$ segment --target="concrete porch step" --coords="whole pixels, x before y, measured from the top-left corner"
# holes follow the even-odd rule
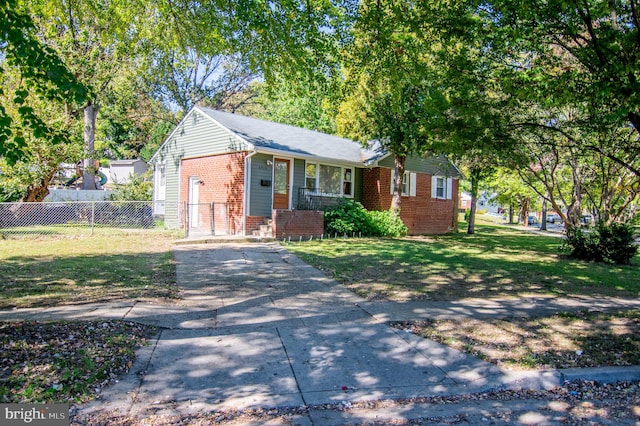
[[[272,226],[273,222],[272,219],[265,219],[263,224],[259,225],[257,230],[253,230],[252,232],[252,236],[256,237],[265,238],[273,238],[273,230]]]

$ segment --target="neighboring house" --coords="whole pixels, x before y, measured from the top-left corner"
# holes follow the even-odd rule
[[[371,210],[386,210],[391,206],[393,156],[378,149],[364,149],[357,142],[309,130],[194,106],[150,160],[154,167],[154,203],[157,207],[156,214],[164,214],[166,227],[198,229],[205,233],[248,235],[272,218],[276,237],[321,235],[323,215],[316,210],[340,197],[352,198]],[[407,158],[400,215],[412,234],[437,234],[449,232],[457,226],[458,183],[460,172],[443,157]]]
[[[114,160],[110,162],[110,184],[124,184],[128,183],[132,175],[143,175],[148,169],[147,163],[140,159],[130,159],[126,160]]]
[[[470,194],[466,192],[461,192],[459,196],[459,209],[465,211],[463,210],[467,210],[471,208],[471,204],[472,198]]]
[[[498,204],[495,200],[496,194],[491,193],[487,191],[482,191],[478,196],[476,208],[484,213],[495,214],[500,214],[504,211]],[[471,205],[471,194],[463,191],[460,195],[460,209],[465,210],[470,209]]]
[[[503,210],[499,204],[495,200],[496,194],[486,191],[484,191],[479,194],[477,202],[477,209],[486,211],[487,213],[494,214],[500,214]]]

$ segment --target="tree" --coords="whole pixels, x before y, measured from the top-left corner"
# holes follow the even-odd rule
[[[105,94],[111,87],[111,83],[117,74],[126,70],[131,66],[135,39],[140,33],[136,29],[136,12],[141,12],[142,2],[127,2],[127,12],[117,0],[107,0],[99,2],[80,1],[59,3],[41,0],[29,3],[33,14],[39,16],[38,24],[40,33],[46,42],[55,48],[80,81],[92,89],[79,111],[83,120],[85,154],[82,183],[82,189],[96,189],[95,178],[95,148],[98,116]]]
[[[249,114],[264,119],[314,130],[330,134],[336,134],[335,118],[340,90],[340,81],[324,79],[320,81],[313,80],[308,82],[302,74],[299,78],[294,80],[280,76],[273,79],[269,84],[263,83],[255,83],[252,88],[254,94],[252,107],[256,110]]]
[[[239,56],[228,53],[212,54],[204,54],[187,47],[177,47],[172,49],[157,49],[148,59],[148,71],[143,74],[152,96],[167,105],[174,106],[184,113],[190,110],[192,106],[199,104],[208,106],[217,109],[234,109],[238,106],[232,100],[235,95],[245,92],[252,81],[257,78],[257,74],[248,68],[248,63]]]
[[[528,185],[524,183],[517,171],[507,167],[502,166],[497,168],[489,186],[496,195],[495,199],[499,204],[509,206],[508,222],[513,224],[513,216],[515,210],[518,215],[520,223],[527,224],[528,214],[533,200],[537,197],[537,193]]]
[[[411,155],[422,156],[429,147],[429,122],[435,118],[445,102],[439,89],[438,69],[434,67],[430,57],[432,39],[428,37],[421,31],[420,10],[414,3],[402,1],[365,1],[359,4],[359,16],[353,31],[353,40],[346,58],[347,77],[345,102],[340,107],[337,122],[338,132],[364,143],[374,140],[393,155],[395,168],[391,209],[398,214],[400,210],[402,185],[406,158]]]
[[[5,105],[5,111],[13,121],[12,130],[16,136],[21,138],[23,156],[19,159],[9,160],[5,157],[0,159],[2,173],[0,177],[0,198],[4,201],[42,201],[49,193],[48,184],[57,173],[61,162],[70,161],[75,162],[81,158],[82,144],[78,122],[66,112],[64,106],[59,103],[42,100],[35,96],[27,96],[18,107],[12,101],[16,98],[15,91],[23,90],[20,87],[23,80],[18,70],[12,67],[8,67],[0,78],[5,91],[0,97],[0,104]],[[30,107],[34,114],[47,119],[46,126],[62,136],[59,138],[52,138],[47,134],[42,134],[35,132],[31,128],[24,126],[19,118],[19,108]]]
[[[554,107],[584,105],[588,115],[582,126],[589,129],[600,128],[605,132],[631,124],[640,135],[640,86],[638,70],[640,59],[640,35],[638,31],[638,13],[636,0],[607,1],[597,0],[554,0],[542,2],[531,0],[516,2],[504,0],[492,0],[482,7],[486,25],[496,36],[495,48],[487,53],[502,59],[512,72],[509,93],[523,100],[532,99],[540,104]],[[576,148],[599,152],[639,175],[640,170],[614,154],[617,150],[603,150],[601,146],[584,141],[576,141]],[[625,152],[640,153],[640,142],[626,141]],[[621,140],[610,140],[611,144]]]
[[[27,147],[27,142],[23,131],[29,131],[37,138],[46,138],[54,144],[64,144],[69,142],[66,133],[59,131],[47,121],[47,117],[40,115],[28,101],[32,97],[37,101],[53,102],[57,105],[77,105],[83,103],[90,93],[87,87],[78,82],[73,74],[53,49],[39,40],[37,36],[38,30],[29,14],[22,9],[16,0],[3,0],[0,4],[0,50],[4,58],[0,63],[0,74],[6,66],[17,70],[20,77],[10,100],[0,105],[0,155],[11,165],[30,156]],[[15,107],[15,114],[8,113],[6,106],[11,104]],[[0,88],[0,95],[7,94],[3,89],[4,84]]]

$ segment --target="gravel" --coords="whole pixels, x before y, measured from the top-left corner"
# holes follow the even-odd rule
[[[207,413],[185,416],[150,416],[143,419],[106,413],[93,416],[72,418],[71,425],[80,426],[90,425],[95,426],[117,425],[121,426],[144,425],[294,425],[298,424],[335,425],[370,425],[374,426],[391,425],[474,424],[560,424],[564,425],[635,424],[640,420],[640,382],[621,382],[613,384],[602,384],[591,381],[579,381],[566,384],[548,391],[508,390],[471,394],[397,400],[384,400],[325,404],[313,406],[274,408],[263,408]],[[329,422],[325,419],[340,419]],[[397,415],[403,412],[408,415]]]

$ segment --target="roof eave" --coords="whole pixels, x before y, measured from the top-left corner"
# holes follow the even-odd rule
[[[279,155],[285,157],[296,158],[308,160],[312,160],[318,162],[324,162],[339,165],[345,165],[362,168],[366,167],[366,164],[362,162],[339,159],[295,152],[270,148],[256,146],[254,149],[255,152],[264,154],[275,155]]]

